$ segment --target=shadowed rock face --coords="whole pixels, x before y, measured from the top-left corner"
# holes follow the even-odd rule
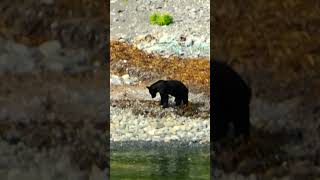
[[[106,9],[110,8],[105,6],[105,2],[100,0],[94,2],[74,1],[63,1],[59,0],[51,1],[47,1],[52,3],[44,5],[41,1],[29,0],[22,3],[19,1],[4,0],[0,2],[0,9],[2,13],[0,21],[0,35],[8,39],[14,39],[15,41],[34,46],[38,45],[49,40],[59,40],[62,46],[62,47],[75,48],[81,48],[90,49],[94,55],[101,53],[104,44],[104,40],[107,23]]]
[[[226,136],[229,130],[229,123],[233,124],[236,137],[242,134],[248,137],[250,134],[249,107],[251,96],[251,90],[238,73],[237,73],[227,65],[215,60],[214,60],[210,62],[211,64],[211,76],[213,79],[210,84],[211,88],[211,111],[213,119],[212,125],[213,136],[214,140],[220,139]]]
[[[239,145],[229,141],[223,145],[221,152],[216,151],[217,146],[213,145],[217,156],[214,156],[216,167],[221,170],[213,179],[315,179],[319,177],[319,171],[314,169],[319,167],[320,157],[319,134],[320,114],[316,110],[319,105],[320,77],[319,62],[310,64],[308,59],[319,57],[320,51],[314,51],[314,47],[318,47],[319,41],[314,38],[309,39],[304,37],[313,37],[320,32],[316,31],[320,17],[318,13],[320,2],[311,0],[291,2],[284,6],[283,1],[274,2],[262,0],[258,3],[250,1],[239,1],[226,0],[216,3],[215,9],[211,15],[211,19],[215,19],[213,31],[215,38],[211,47],[215,52],[215,57],[232,60],[232,67],[244,77],[248,77],[251,86],[254,90],[250,107],[250,121],[252,125],[250,133],[250,143],[246,145]],[[238,16],[245,12],[246,17],[240,18]],[[309,22],[307,26],[304,25]]]

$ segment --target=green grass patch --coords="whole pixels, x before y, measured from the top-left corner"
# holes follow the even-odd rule
[[[150,17],[150,24],[156,25],[155,24],[162,26],[171,24],[173,21],[173,17],[168,13],[161,14],[159,13],[153,13]]]

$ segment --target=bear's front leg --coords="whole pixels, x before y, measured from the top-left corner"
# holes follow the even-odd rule
[[[175,99],[176,106],[180,106],[182,102],[182,99],[177,97]]]
[[[162,108],[167,108],[168,106],[168,94],[160,94],[161,98],[161,105],[164,107]]]
[[[161,107],[162,106],[164,102],[163,103],[164,98],[161,97],[160,102]]]

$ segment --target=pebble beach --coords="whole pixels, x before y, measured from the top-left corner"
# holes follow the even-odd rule
[[[110,31],[112,40],[130,44],[148,54],[157,54],[165,57],[176,56],[184,58],[193,58],[202,57],[210,59],[210,53],[209,49],[210,39],[210,7],[209,1],[205,0],[187,1],[166,1],[162,0],[150,1],[139,0],[137,1],[130,1],[113,0],[110,5],[111,7],[111,22]],[[167,109],[162,109],[159,105],[159,94],[156,99],[152,99],[148,91],[145,87],[146,83],[151,83],[150,78],[148,82],[126,73],[122,75],[111,74],[110,80],[111,86],[111,107],[110,111],[111,117],[111,142],[134,141],[162,142],[166,143],[176,141],[205,144],[209,144],[210,130],[209,97],[200,92],[190,92],[189,97],[189,102],[201,104],[192,115],[181,114],[177,114],[177,109],[171,106]],[[173,23],[166,26],[151,25],[149,21],[149,17],[153,12],[168,13],[173,17]],[[128,105],[123,105],[125,100]],[[197,26],[193,25],[197,21]],[[173,101],[173,97],[169,100]]]

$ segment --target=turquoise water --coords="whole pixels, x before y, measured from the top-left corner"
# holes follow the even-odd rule
[[[142,148],[133,148],[127,147],[120,150],[115,149],[111,150],[111,169],[110,174],[111,180],[181,180],[210,180],[210,174],[209,147],[205,148],[171,147],[159,147],[154,147],[150,148],[146,147]]]

